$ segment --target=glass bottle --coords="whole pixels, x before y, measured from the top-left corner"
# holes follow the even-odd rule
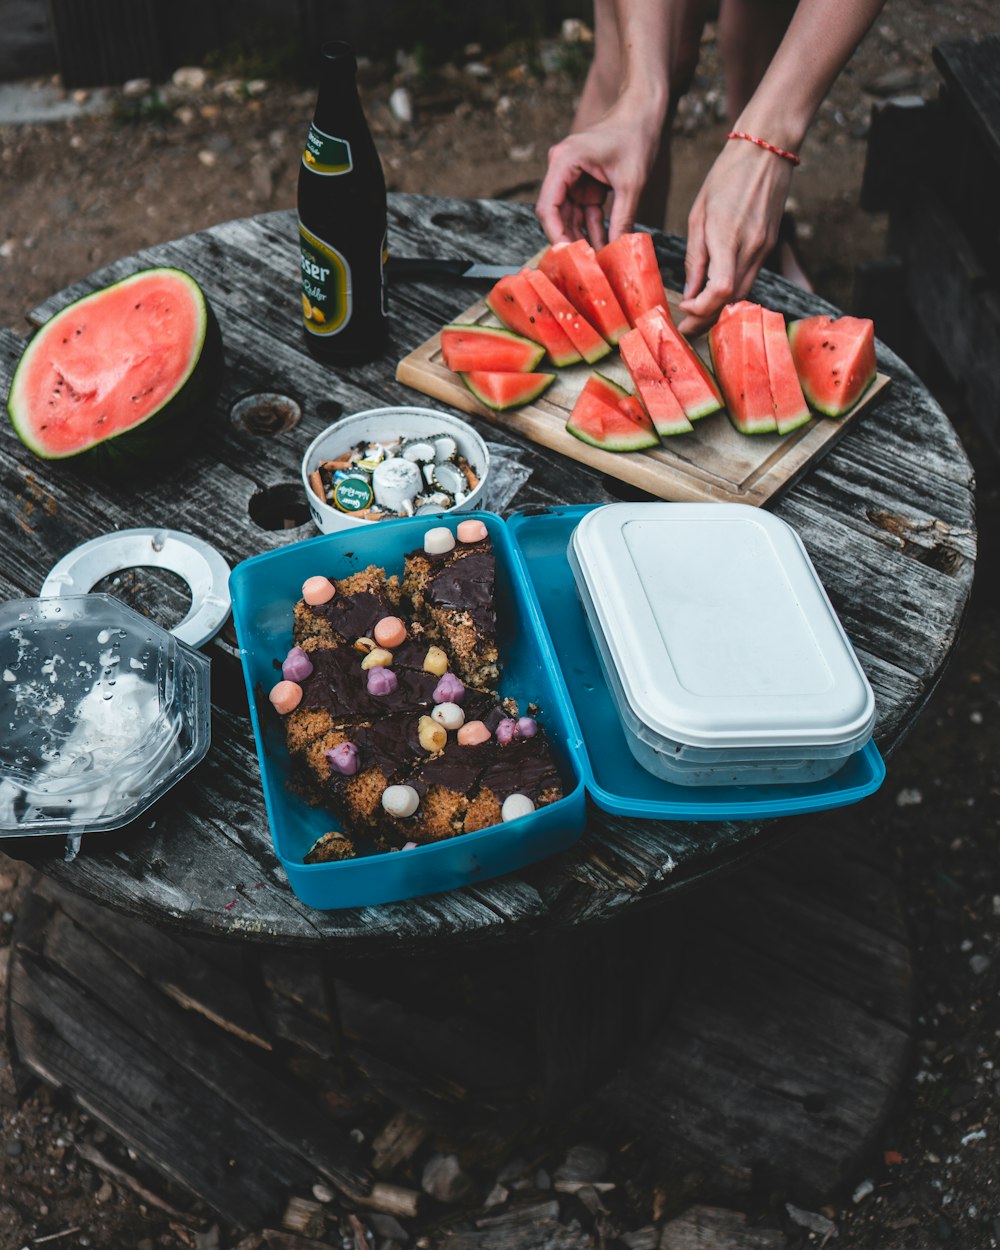
[[[382,168],[361,104],[357,87],[357,63],[352,49],[344,42],[330,42],[322,47],[320,84],[316,108],[303,151],[298,182],[298,213],[301,259],[303,325],[308,349],[319,359],[335,363],[359,363],[377,356],[387,340],[388,320],[384,276],[387,242],[386,188]]]

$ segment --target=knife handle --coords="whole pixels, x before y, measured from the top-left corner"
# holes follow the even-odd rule
[[[422,258],[411,258],[390,256],[386,262],[385,271],[387,279],[400,279],[405,280],[426,277],[450,277],[460,278],[469,267],[472,262],[466,259]]]

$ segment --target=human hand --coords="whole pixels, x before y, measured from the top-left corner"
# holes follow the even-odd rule
[[[678,328],[689,336],[705,329],[727,303],[746,296],[765,258],[777,243],[780,221],[794,166],[785,159],[747,142],[729,141],[713,165],[689,213],[685,264],[686,282],[680,308],[685,315]]]
[[[587,236],[595,249],[632,229],[639,200],[655,158],[659,135],[659,125],[636,123],[634,117],[626,119],[626,110],[614,105],[600,121],[582,131],[570,135],[550,149],[548,168],[536,204],[536,214],[550,242],[571,242]],[[605,204],[613,193],[608,235],[604,227]]]

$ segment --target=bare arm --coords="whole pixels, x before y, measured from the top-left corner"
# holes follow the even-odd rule
[[[692,208],[688,219],[687,274],[682,310],[687,314],[680,327],[687,334],[704,328],[729,300],[744,297],[767,254],[774,247],[793,168],[791,162],[744,141],[729,140],[714,164]],[[786,150],[797,151],[824,96],[879,12],[885,0],[800,0],[785,36],[756,91],[733,128],[761,137]]]

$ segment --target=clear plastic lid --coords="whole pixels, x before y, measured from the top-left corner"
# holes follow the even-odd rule
[[[108,595],[90,595],[18,600],[0,606],[0,836],[60,832],[70,834],[118,828],[136,817],[205,756],[210,740],[209,661],[163,629]]]
[[[585,515],[573,535],[570,557],[583,598],[605,642],[630,710],[651,732],[667,741],[698,747],[783,748],[865,741],[875,717],[874,695],[800,539],[790,526],[771,514],[743,504],[612,504]]]

